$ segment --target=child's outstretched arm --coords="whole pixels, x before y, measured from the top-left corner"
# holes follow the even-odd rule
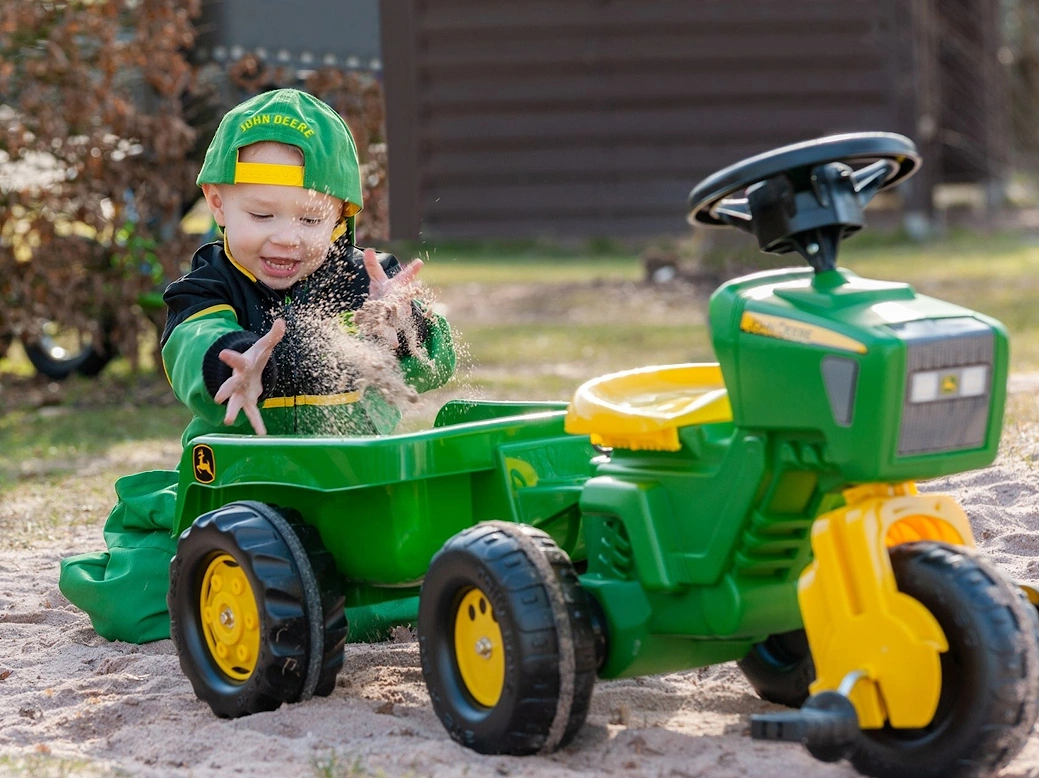
[[[275,320],[270,330],[244,352],[225,349],[219,353],[219,359],[231,368],[232,374],[220,387],[213,399],[220,404],[227,402],[224,425],[233,426],[240,410],[244,412],[257,435],[266,435],[266,430],[258,406],[258,401],[263,392],[262,376],[273,349],[281,340],[285,331],[285,321],[280,318]]]

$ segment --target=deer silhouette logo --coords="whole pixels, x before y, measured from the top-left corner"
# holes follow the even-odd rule
[[[209,446],[201,444],[194,447],[193,452],[193,469],[196,480],[202,483],[211,483],[215,478],[215,459],[213,451]]]

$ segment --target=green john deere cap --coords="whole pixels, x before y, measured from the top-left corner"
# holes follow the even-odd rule
[[[356,147],[350,131],[341,116],[324,102],[307,93],[293,89],[281,89],[260,94],[231,109],[222,119],[209,146],[196,184],[223,184],[252,183],[297,186],[328,194],[346,201],[344,216],[351,217],[362,209],[363,203]],[[238,162],[238,149],[262,141],[274,141],[298,147],[303,152],[304,166]]]

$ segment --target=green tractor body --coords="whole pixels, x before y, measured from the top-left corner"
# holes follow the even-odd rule
[[[258,438],[216,434],[197,439],[183,457],[176,534],[187,528],[197,516],[237,500],[255,500],[293,510],[318,530],[343,579],[352,641],[375,638],[391,624],[414,622],[422,578],[432,557],[448,537],[483,520],[529,523],[546,531],[583,569],[580,582],[600,603],[610,639],[601,677],[640,675],[737,659],[763,637],[801,627],[795,582],[811,558],[810,527],[817,513],[839,502],[841,490],[857,482],[927,478],[987,465],[996,456],[1005,394],[1007,338],[1001,324],[966,309],[916,294],[909,286],[864,280],[843,269],[822,280],[807,270],[759,273],[722,286],[710,300],[710,323],[732,410],[732,421],[682,427],[679,451],[595,451],[588,438],[564,432],[565,404],[451,402],[442,409],[433,430],[381,438]],[[213,473],[195,469],[200,447],[210,449]]]
[[[843,269],[816,275],[806,269],[759,274],[730,282],[717,291],[710,305],[710,322],[736,425],[745,429],[817,433],[825,440],[825,456],[847,482],[891,481],[928,478],[985,466],[993,460],[1001,430],[1008,356],[1007,334],[999,322],[956,305],[916,294],[910,285],[867,280]]]
[[[856,483],[929,478],[991,464],[997,451],[1005,397],[1007,335],[1000,323],[966,309],[916,294],[908,285],[864,280],[843,269],[816,276],[811,271],[787,270],[755,274],[724,285],[711,298],[709,313],[713,338],[732,409],[732,422],[680,428],[681,449],[675,452],[615,451],[585,486],[580,503],[589,565],[581,581],[605,609],[610,637],[610,651],[601,676],[638,675],[741,658],[762,637],[800,628],[796,581],[811,558],[810,529],[818,513],[840,504],[842,490]]]

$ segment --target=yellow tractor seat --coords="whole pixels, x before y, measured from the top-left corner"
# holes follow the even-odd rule
[[[569,406],[565,422],[566,431],[573,434],[589,434],[594,444],[621,449],[677,451],[680,447],[678,428],[691,425],[732,421],[732,410],[718,363],[705,363],[647,367],[605,375],[589,381],[578,388]]]

